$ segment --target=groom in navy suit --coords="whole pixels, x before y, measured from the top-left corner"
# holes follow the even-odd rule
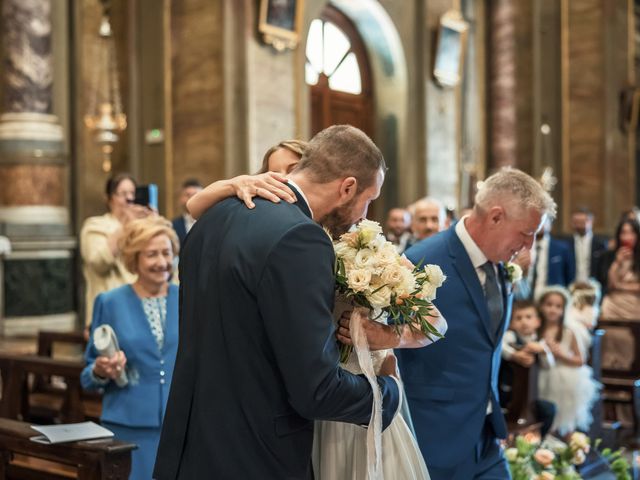
[[[498,398],[497,383],[501,353],[501,340],[510,316],[512,297],[510,280],[505,264],[523,248],[531,248],[536,233],[547,216],[554,216],[556,207],[552,199],[533,178],[516,169],[503,169],[485,180],[479,189],[472,212],[446,231],[424,240],[408,250],[406,254],[411,261],[438,264],[448,277],[438,292],[434,303],[448,323],[448,330],[444,339],[425,348],[396,350],[418,442],[433,480],[510,479],[508,467],[499,447],[498,438],[505,438],[507,433]]]
[[[365,216],[369,203],[379,195],[386,168],[382,154],[365,134],[351,126],[333,126],[314,136],[295,171],[289,176],[289,186],[297,196],[297,204],[275,203],[257,198],[253,209],[247,209],[241,199],[230,198],[209,209],[193,227],[180,259],[180,342],[154,471],[155,479],[312,479],[311,450],[315,418],[368,425],[372,409],[372,391],[366,379],[339,369],[332,315],[335,283],[333,270],[335,258],[331,240],[316,220],[337,235]],[[399,406],[399,390],[395,377],[381,376],[377,378],[383,399],[383,428],[389,425]],[[395,357],[391,356],[380,372],[395,374]]]

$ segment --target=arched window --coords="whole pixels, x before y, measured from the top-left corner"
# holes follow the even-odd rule
[[[362,39],[349,19],[333,6],[327,6],[320,18],[312,21],[307,38],[306,49],[305,79],[311,90],[311,129],[313,134],[333,124],[352,124],[372,136],[372,94],[370,70],[366,53]]]

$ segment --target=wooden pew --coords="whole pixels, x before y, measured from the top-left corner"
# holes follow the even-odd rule
[[[636,440],[640,435],[640,321],[618,320],[601,320],[598,326],[606,331],[602,339],[602,348],[601,360],[602,374],[601,381],[603,385],[602,399],[605,407],[612,407],[618,404],[629,405],[632,412],[634,433]]]
[[[34,480],[39,479],[58,480],[72,478],[84,480],[127,480],[131,466],[131,451],[138,447],[132,444],[113,439],[106,439],[75,442],[53,445],[45,445],[29,441],[30,437],[38,434],[30,428],[30,424],[10,419],[0,418],[0,479],[25,479]]]
[[[55,377],[49,376],[36,375],[29,394],[29,405],[32,415],[37,418],[44,419],[56,417],[58,413],[64,388]],[[38,331],[37,356],[55,358],[56,347],[63,347],[66,351],[65,358],[74,353],[78,361],[82,361],[87,342],[82,332],[67,332],[45,331]],[[98,421],[101,413],[101,394],[97,392],[91,392],[81,391],[81,402],[85,418],[91,420]]]
[[[80,374],[84,366],[84,362],[67,360],[57,360],[45,357],[4,354],[0,353],[0,371],[2,375],[2,399],[0,403],[0,417],[28,420],[32,420],[30,377],[35,376],[49,377],[54,376],[63,378],[66,387],[55,392],[49,392],[47,399],[51,404],[51,410],[57,412],[57,416],[51,420],[58,422],[71,422],[84,421],[86,417],[83,406],[83,392],[80,385]],[[35,394],[43,395],[40,391]]]

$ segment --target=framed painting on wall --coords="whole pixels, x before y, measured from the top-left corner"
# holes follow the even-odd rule
[[[440,85],[448,87],[453,87],[459,84],[462,74],[466,42],[466,37],[469,25],[463,18],[461,14],[458,10],[450,10],[441,17],[440,22],[437,39],[437,44],[434,59],[434,77]]]
[[[276,50],[281,51],[295,48],[299,41],[303,7],[303,0],[260,0],[260,7],[259,24],[258,29],[265,43],[272,45]]]

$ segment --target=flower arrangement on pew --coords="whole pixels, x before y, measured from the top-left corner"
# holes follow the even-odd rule
[[[584,463],[591,448],[590,439],[583,433],[577,432],[572,434],[568,445],[560,442],[561,446],[546,448],[538,442],[529,440],[521,435],[516,438],[515,446],[506,449],[505,456],[508,462],[511,474],[513,480],[582,480],[577,468]],[[616,480],[631,480],[629,464],[619,451],[613,452],[609,449],[603,449],[600,454],[608,463],[611,471],[615,476]],[[600,441],[596,441],[596,449]]]
[[[433,338],[442,336],[428,320],[434,309],[432,302],[436,297],[436,291],[442,285],[446,278],[441,269],[436,265],[415,266],[405,257],[398,254],[394,245],[383,237],[381,226],[375,221],[363,220],[349,232],[342,235],[334,245],[336,256],[335,274],[337,294],[352,304],[374,312],[375,319],[387,314],[399,330],[400,325],[407,324],[414,330],[420,330],[423,334]],[[351,346],[341,345],[341,361],[345,362],[352,350]]]

